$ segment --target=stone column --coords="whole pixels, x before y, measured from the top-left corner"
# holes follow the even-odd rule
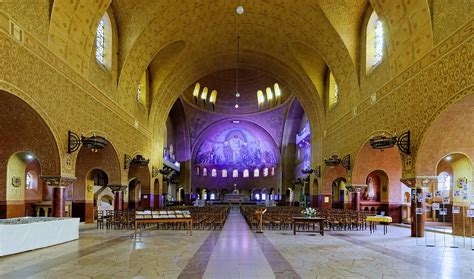
[[[57,176],[51,175],[42,175],[41,178],[45,183],[48,187],[53,187],[52,208],[52,217],[65,217],[65,187],[69,186],[77,179],[74,177]]]
[[[126,190],[127,186],[125,185],[108,185],[108,186],[114,194],[114,210],[123,210],[123,191]]]
[[[346,185],[346,189],[351,193],[351,201],[352,199],[351,209],[355,211],[360,211],[360,200],[361,192],[368,186],[365,184],[352,184],[350,185]]]
[[[419,176],[412,178],[407,178],[401,179],[401,182],[411,188],[411,237],[424,237],[426,216],[425,211],[425,201],[424,192],[423,188],[428,187],[432,184],[437,183],[438,180],[436,176]],[[421,209],[421,213],[417,213],[417,208]]]

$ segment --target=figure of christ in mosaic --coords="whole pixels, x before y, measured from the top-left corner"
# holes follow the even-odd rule
[[[255,132],[244,128],[232,129],[229,128],[221,130],[217,133],[212,135],[205,139],[199,148],[196,156],[195,163],[203,165],[214,165],[220,167],[229,167],[241,170],[249,168],[261,167],[265,165],[276,165],[277,162],[273,145],[267,140],[257,136]]]

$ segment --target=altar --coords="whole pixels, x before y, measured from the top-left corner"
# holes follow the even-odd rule
[[[230,194],[225,194],[225,196],[224,201],[227,202],[236,202],[234,203],[244,202],[248,201],[248,197],[244,194],[228,193]]]
[[[42,217],[23,217],[19,218],[4,219],[0,220],[0,256],[4,256],[41,248],[79,239],[79,218],[64,218]]]

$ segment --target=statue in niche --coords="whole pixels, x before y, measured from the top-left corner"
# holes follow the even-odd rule
[[[365,190],[363,195],[365,200],[374,200],[375,196],[375,191],[374,182],[371,176],[367,180],[367,185],[368,185],[366,189]]]

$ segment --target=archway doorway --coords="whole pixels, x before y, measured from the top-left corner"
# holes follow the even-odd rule
[[[79,149],[76,161],[76,175],[77,179],[73,187],[73,217],[79,217],[81,221],[92,224],[98,204],[96,192],[100,191],[111,194],[110,189],[106,186],[110,184],[121,185],[121,170],[116,151],[109,141],[104,148],[96,151],[83,146]]]
[[[113,210],[113,198],[109,199],[108,197],[112,197],[114,196],[110,188],[106,187],[109,185],[108,180],[108,176],[103,170],[99,169],[92,169],[87,175],[87,182],[86,184],[88,188],[91,184],[93,188],[92,193],[93,191],[94,212],[98,212],[98,210]]]
[[[45,199],[51,198],[39,191],[41,187],[44,191],[42,180],[38,179],[37,184],[36,194],[25,196],[25,191],[26,176],[25,171],[28,164],[24,161],[26,165],[22,175],[16,174],[20,179],[20,185],[23,185],[23,191],[17,193],[18,197],[7,198],[7,185],[12,184],[12,180],[7,179],[8,162],[13,155],[19,152],[27,152],[33,155],[38,162],[36,173],[36,178],[40,175],[60,175],[60,159],[58,147],[55,137],[50,128],[42,116],[38,112],[25,102],[16,96],[0,89],[0,111],[3,111],[0,115],[0,162],[5,162],[0,164],[0,218],[15,217],[19,217],[33,214],[32,203],[38,201]],[[14,187],[18,189],[21,187]]]
[[[129,196],[128,200],[129,204],[129,208],[134,209],[138,208],[143,209],[152,208],[150,194],[151,196],[150,187],[151,179],[148,165],[142,165],[133,161],[132,162],[129,169],[128,175],[129,179]],[[133,158],[138,159],[143,159],[143,156],[137,155]]]
[[[347,197],[347,191],[345,186],[346,180],[345,178],[341,177],[339,177],[332,182],[332,198],[333,196],[332,203],[332,208],[339,209],[344,209],[344,205],[347,200],[346,195]]]

